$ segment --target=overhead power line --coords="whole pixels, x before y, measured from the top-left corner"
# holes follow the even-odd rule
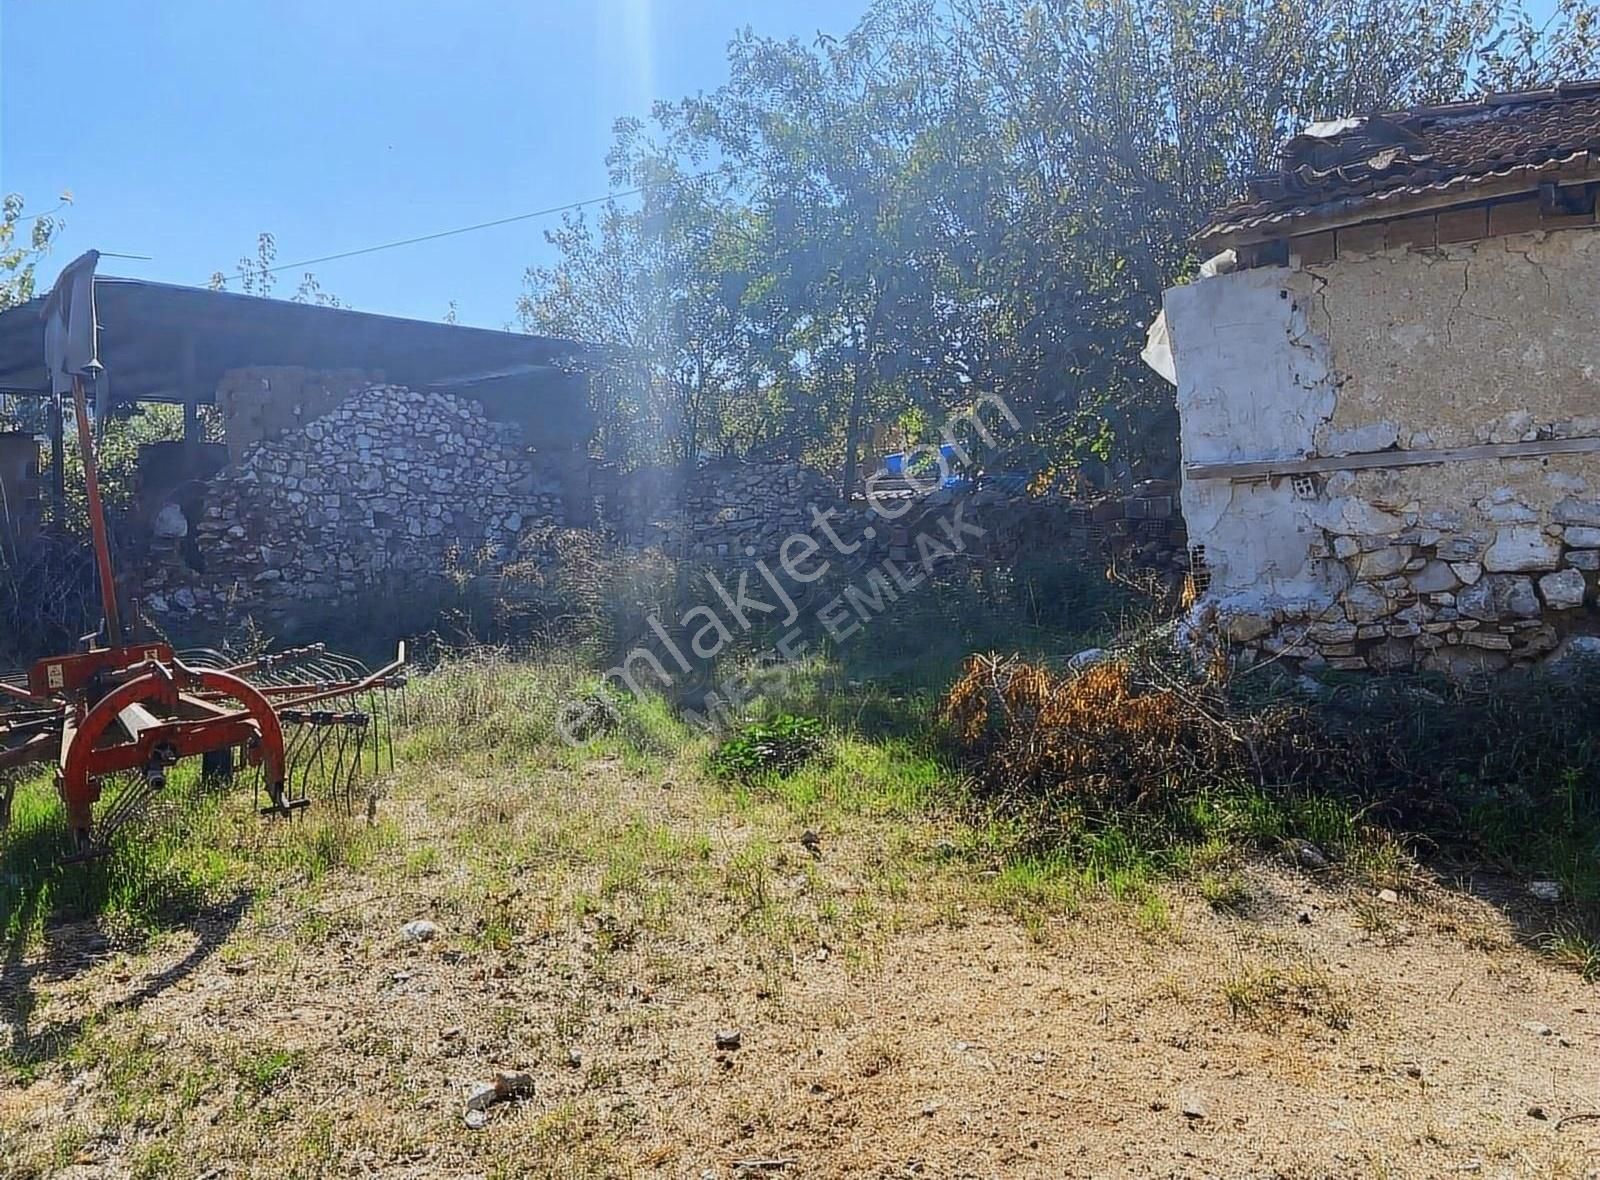
[[[715,174],[716,169],[701,173],[637,187],[631,189],[496,219],[370,246],[272,266],[258,270],[242,271],[225,277],[222,281],[227,282],[253,275],[270,274],[360,256],[441,239],[578,209],[640,194],[656,189],[704,179]]]

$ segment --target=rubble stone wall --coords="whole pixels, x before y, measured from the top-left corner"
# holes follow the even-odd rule
[[[997,562],[1048,551],[1160,570],[1178,582],[1187,552],[1171,485],[1148,485],[1132,496],[1085,505],[983,492],[886,499],[880,512],[863,499],[842,502],[828,479],[798,463],[709,462],[687,477],[675,470],[617,471],[595,462],[577,473],[590,496],[573,498],[573,453],[544,455],[526,446],[521,426],[488,417],[480,403],[457,396],[382,384],[365,387],[306,423],[254,443],[204,486],[199,508],[174,502],[160,506],[153,546],[138,592],[155,618],[169,622],[280,618],[356,596],[365,589],[454,571],[489,575],[509,562],[555,561],[554,528],[590,527],[621,548],[656,549],[683,561],[740,565],[755,559],[776,560],[790,536],[821,536],[819,521],[853,545],[857,563],[912,557],[919,531],[944,536],[935,522],[959,498],[963,517],[982,532],[961,532],[964,555]]]
[[[194,541],[158,555],[144,581],[146,604],[159,616],[197,611],[208,616],[281,613],[308,602],[330,602],[392,575],[435,573],[454,561],[507,558],[526,527],[561,521],[561,484],[521,445],[518,427],[488,419],[477,402],[380,384],[365,388],[327,413],[270,441],[259,441],[210,481],[201,519],[184,522]]]
[[[1442,458],[1422,466],[1389,465],[1250,480],[1186,475],[1181,502],[1207,587],[1200,605],[1235,643],[1336,669],[1431,669],[1459,676],[1533,661],[1555,650],[1566,635],[1600,631],[1595,584],[1600,565],[1600,456],[1571,441],[1600,438],[1600,336],[1594,332],[1600,229],[1520,234],[1424,249],[1347,252],[1321,266],[1248,269],[1168,291],[1166,305],[1176,364],[1185,464],[1379,454],[1506,444],[1557,443],[1540,455]]]
[[[270,440],[324,415],[358,390],[383,382],[383,373],[355,369],[315,370],[299,366],[260,366],[230,370],[223,376],[215,392],[215,404],[220,415],[231,460],[238,463],[253,445],[263,440]]]

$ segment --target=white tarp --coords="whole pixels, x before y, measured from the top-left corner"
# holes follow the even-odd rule
[[[1164,311],[1159,313],[1147,330],[1147,342],[1140,354],[1142,360],[1151,368],[1171,384],[1176,385],[1177,380],[1169,333]]]
[[[1161,311],[1147,330],[1147,342],[1140,354],[1141,360],[1171,384],[1177,385],[1176,369],[1165,311]],[[1214,256],[1201,265],[1198,272],[1197,281],[1216,277],[1234,271],[1237,267],[1237,253],[1229,248]]]
[[[89,250],[62,270],[43,307],[45,357],[53,392],[59,395],[71,392],[73,376],[92,376],[99,368],[93,288],[94,273],[99,257],[98,251]]]

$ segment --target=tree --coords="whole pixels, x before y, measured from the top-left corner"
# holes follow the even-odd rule
[[[742,33],[729,45],[730,81],[712,94],[657,108],[656,118],[678,151],[722,160],[740,177],[752,211],[753,257],[760,270],[751,287],[770,367],[787,388],[797,428],[811,451],[838,456],[845,488],[854,488],[864,423],[897,417],[910,406],[935,407],[957,396],[968,378],[969,354],[976,340],[965,225],[951,211],[960,186],[949,165],[960,156],[948,137],[961,126],[958,117],[964,83],[930,3],[877,5],[858,28],[843,39],[820,38],[814,47]]]
[[[1176,470],[1176,413],[1170,389],[1136,360],[1162,289],[1193,272],[1192,234],[1255,173],[1273,167],[1279,144],[1310,120],[1457,98],[1484,88],[1530,87],[1595,72],[1600,63],[1595,0],[1563,0],[1539,23],[1524,0],[1471,0],[1455,5],[1389,0],[877,0],[850,35],[807,45],[741,33],[729,45],[729,80],[710,94],[656,106],[649,124],[623,121],[610,159],[618,186],[647,187],[639,212],[608,207],[595,233],[579,220],[552,236],[562,261],[531,276],[523,323],[619,344],[649,377],[610,405],[612,421],[665,424],[688,455],[703,437],[755,452],[774,447],[840,464],[844,484],[854,484],[862,438],[871,423],[941,419],[936,411],[980,391],[1001,393],[1029,426],[1031,464],[1101,455],[1129,475]]]
[[[208,281],[208,289],[218,291],[227,290],[230,282],[237,280],[244,294],[269,297],[276,283],[276,260],[277,252],[275,236],[263,230],[258,236],[255,258],[243,255],[239,261],[237,274],[229,276],[219,270],[213,272]],[[323,292],[316,276],[310,271],[304,272],[291,301],[337,308],[350,306],[337,297]]]
[[[57,213],[71,202],[71,193],[63,193],[55,208],[45,213],[24,217],[25,203],[20,194],[12,193],[0,198],[0,311],[32,299],[36,292],[36,267],[64,226]],[[0,428],[19,427],[43,432],[44,427],[42,406],[26,401],[8,408],[0,407]]]
[[[517,313],[525,330],[578,338],[613,346],[616,358],[593,382],[603,444],[610,453],[631,462],[693,463],[705,450],[724,451],[734,448],[739,419],[729,403],[737,393],[751,389],[751,355],[743,320],[744,212],[721,203],[710,177],[686,177],[675,171],[651,181],[639,210],[624,210],[616,201],[604,205],[594,226],[582,215],[565,219],[560,229],[546,234],[563,256],[555,267],[529,269]],[[653,162],[646,157],[626,162],[615,160],[619,175],[649,172]],[[619,123],[619,143],[629,144],[630,123]]]
[[[1191,0],[955,0],[954,20],[996,121],[1000,206],[992,215],[1019,228],[994,255],[1006,277],[998,285],[1016,332],[1013,386],[1029,382],[1058,391],[1056,405],[1040,419],[1066,430],[1065,444],[1083,437],[1084,418],[1108,421],[1125,452],[1176,435],[1170,392],[1135,361],[1140,327],[1158,305],[1160,291],[1198,263],[1188,244],[1209,213],[1241,193],[1246,176],[1272,168],[1278,144],[1313,119],[1448,100],[1486,88],[1534,86],[1595,70],[1594,6],[1566,0],[1551,21],[1535,30],[1521,3],[1489,0],[1442,6],[1406,0],[1226,0],[1202,5]]]
[[[42,214],[24,217],[25,204],[21,194],[11,193],[0,199],[0,310],[25,302],[35,294],[35,266],[49,249],[53,238],[65,227],[56,213],[71,203],[71,193],[63,193],[56,208]]]

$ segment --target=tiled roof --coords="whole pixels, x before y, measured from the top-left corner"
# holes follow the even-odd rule
[[[1369,206],[1404,213],[1407,199],[1461,188],[1467,201],[1471,190],[1490,181],[1526,176],[1530,190],[1555,171],[1583,161],[1592,152],[1600,158],[1600,81],[1585,81],[1539,91],[1490,95],[1478,100],[1312,125],[1282,147],[1280,171],[1248,181],[1249,197],[1219,212],[1198,236],[1205,239],[1248,231],[1294,232],[1299,219],[1355,212]]]

